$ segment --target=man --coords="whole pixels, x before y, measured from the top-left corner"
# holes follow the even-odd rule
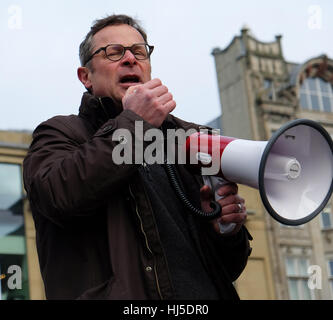
[[[191,215],[185,208],[170,185],[163,166],[158,164],[115,164],[113,152],[120,142],[113,138],[117,129],[127,129],[134,137],[136,123],[140,123],[144,132],[152,128],[169,129],[198,129],[197,125],[185,122],[170,115],[176,106],[172,95],[159,79],[151,79],[150,56],[154,47],[148,45],[146,34],[134,19],[124,15],[115,15],[96,21],[80,47],[81,66],[78,70],[78,77],[88,91],[83,96],[78,116],[57,116],[39,125],[34,132],[32,145],[24,162],[24,182],[30,202],[36,228],[36,238],[41,271],[47,299],[239,299],[232,284],[245,267],[250,250],[248,241],[250,236],[243,225],[246,218],[246,209],[235,184],[224,185],[218,192],[225,197],[219,201],[222,208],[221,217],[211,222],[203,221]],[[177,165],[178,173],[188,196],[193,203],[208,211],[212,193],[208,186],[202,186],[201,178],[189,172],[184,165]],[[237,224],[232,233],[225,235],[219,233],[218,222]],[[150,143],[142,141],[144,149]]]

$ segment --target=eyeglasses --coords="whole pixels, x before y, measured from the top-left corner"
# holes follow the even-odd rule
[[[139,43],[137,44],[133,44],[133,45],[129,47],[125,47],[120,44],[110,44],[104,47],[102,47],[98,49],[89,57],[85,63],[85,65],[97,54],[102,51],[104,51],[107,59],[111,60],[112,61],[118,61],[122,59],[126,51],[126,50],[130,50],[131,52],[137,60],[145,60],[149,58],[153,51],[154,47],[144,43]]]

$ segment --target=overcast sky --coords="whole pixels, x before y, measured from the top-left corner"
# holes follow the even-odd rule
[[[152,76],[160,78],[173,94],[177,104],[173,114],[186,120],[201,123],[206,123],[221,114],[214,61],[211,51],[215,47],[225,48],[240,31],[243,25],[247,24],[258,40],[269,42],[275,40],[275,35],[282,34],[282,46],[285,59],[291,62],[302,63],[311,58],[324,53],[333,59],[333,0],[281,0],[277,1],[213,0],[135,0],[20,0],[14,1],[0,0],[0,34],[1,40],[0,79],[1,107],[0,129],[32,130],[41,122],[55,115],[62,114],[77,114],[81,96],[84,90],[76,75],[76,70],[79,64],[78,47],[94,20],[113,13],[131,15],[139,19],[147,32],[149,43],[156,47],[152,56]]]

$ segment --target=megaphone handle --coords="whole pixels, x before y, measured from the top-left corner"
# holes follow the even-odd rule
[[[205,185],[207,185],[213,190],[215,199],[217,201],[224,198],[224,197],[217,194],[217,190],[223,185],[228,183],[227,181],[220,177],[214,176],[203,175],[203,180]],[[233,231],[236,225],[235,223],[222,223],[218,222],[221,235],[222,234],[227,234]]]

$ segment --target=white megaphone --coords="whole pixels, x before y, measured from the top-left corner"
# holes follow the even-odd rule
[[[207,167],[214,161],[219,161],[220,170],[216,176],[204,176],[204,181],[215,189],[228,181],[249,186],[258,189],[263,203],[269,214],[278,221],[287,225],[299,225],[308,222],[321,212],[329,200],[333,190],[333,142],[327,131],[316,122],[305,119],[299,119],[288,123],[275,132],[269,141],[256,141],[246,140],[199,132],[189,136],[186,142],[187,157],[197,159],[199,164],[203,169]],[[233,225],[221,226],[221,232],[226,233],[233,229]]]

